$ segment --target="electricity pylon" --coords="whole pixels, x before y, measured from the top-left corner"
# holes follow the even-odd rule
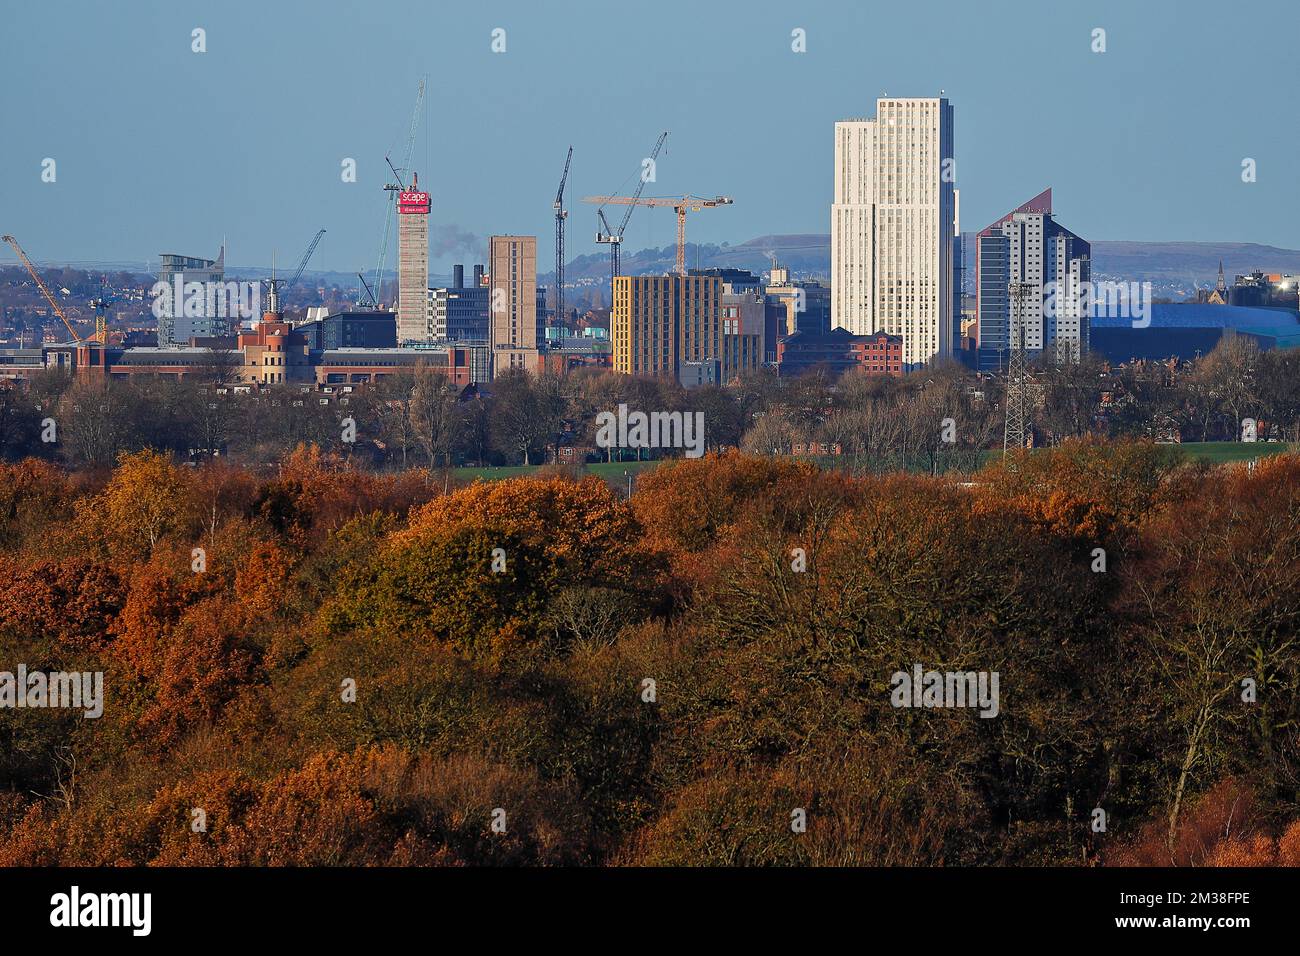
[[[1008,286],[1011,302],[1009,355],[1007,369],[1006,399],[1003,454],[1004,460],[1012,449],[1025,449],[1029,430],[1030,404],[1028,365],[1025,349],[1025,308],[1027,297],[1037,288],[1031,283],[1013,281]]]

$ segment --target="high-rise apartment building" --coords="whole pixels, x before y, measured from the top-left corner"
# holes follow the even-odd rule
[[[956,211],[953,153],[953,109],[945,98],[885,98],[877,99],[875,118],[836,122],[834,195],[831,219],[831,325],[861,335],[884,331],[904,338],[904,364],[912,367],[953,351],[953,260]]]
[[[418,173],[414,178],[411,190],[398,192],[398,305],[397,334],[399,342],[428,341],[428,287],[429,269],[428,224],[430,209],[430,194],[418,189]]]
[[[186,346],[193,338],[229,335],[238,323],[237,318],[228,314],[214,314],[226,310],[208,309],[207,295],[199,294],[205,303],[200,314],[185,314],[194,310],[185,308],[184,301],[190,296],[184,291],[189,283],[199,283],[206,287],[211,284],[224,282],[224,244],[215,260],[211,260],[175,254],[161,254],[158,282],[169,288],[182,290],[182,295],[172,297],[167,308],[157,310],[163,313],[157,316],[157,341],[159,346]],[[255,302],[253,308],[259,308]]]
[[[762,312],[744,309],[743,294],[725,293],[722,278],[716,274],[667,275],[657,276],[621,276],[614,279],[610,334],[614,369],[623,373],[658,375],[683,380],[683,370],[715,362],[724,382],[743,369],[757,368],[763,358]]]
[[[1051,192],[1049,188],[978,233],[976,249],[978,368],[989,372],[1005,368],[1007,352],[1011,345],[1012,301],[1008,288],[1013,281],[1031,286],[1023,304],[1024,347],[1030,354],[1052,349],[1056,361],[1076,361],[1088,347],[1090,298],[1090,245],[1053,220]]]
[[[540,328],[545,316],[538,308],[536,275],[537,250],[536,236],[491,236],[489,247],[489,301],[492,355],[495,375],[511,368],[525,368],[534,372],[538,366],[538,344],[543,335]]]

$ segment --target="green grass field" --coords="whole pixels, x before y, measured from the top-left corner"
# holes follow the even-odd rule
[[[1215,464],[1238,462],[1297,450],[1293,443],[1250,443],[1223,441],[1211,442],[1186,442],[1167,446],[1178,450],[1190,461],[1203,461]],[[997,461],[1001,456],[1001,450],[992,449],[983,452],[983,463],[987,465]],[[1040,447],[1032,451],[1042,451]]]
[[[469,482],[476,480],[489,481],[528,476],[537,472],[542,466],[534,465],[530,466],[474,467],[464,467],[453,469],[453,477],[458,480]],[[625,471],[635,474],[642,470],[655,466],[659,462],[641,461],[643,462],[627,461],[629,462],[595,463],[585,465],[586,473],[598,476],[610,481],[622,480]]]
[[[1219,463],[1236,462],[1273,455],[1295,450],[1294,443],[1274,443],[1260,442],[1252,443],[1220,441],[1214,442],[1184,443],[1179,446],[1189,459]]]

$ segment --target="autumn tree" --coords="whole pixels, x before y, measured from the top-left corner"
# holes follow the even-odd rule
[[[596,584],[646,598],[655,589],[654,558],[641,547],[639,528],[630,510],[603,480],[588,478],[576,483],[559,479],[479,483],[428,503],[413,516],[409,528],[393,537],[372,562],[354,572],[325,611],[324,625],[333,632],[366,627],[392,628],[450,644],[471,655],[494,657],[533,647],[543,635],[542,624],[548,600],[566,586]]]
[[[110,380],[91,378],[79,378],[59,399],[54,417],[57,424],[60,446],[72,463],[90,467],[109,467],[121,451],[130,447],[134,440],[136,420],[136,399],[129,386]]]
[[[78,502],[76,521],[101,547],[145,559],[166,536],[189,530],[196,516],[186,513],[186,507],[191,501],[192,476],[184,469],[173,464],[167,455],[147,449],[136,453],[122,453],[108,483],[100,495]]]
[[[458,389],[439,372],[421,368],[415,372],[409,407],[411,430],[421,446],[431,467],[450,468],[452,451],[462,435],[462,417],[458,401]]]
[[[549,424],[539,413],[539,399],[530,373],[520,369],[513,369],[498,375],[493,382],[493,439],[499,450],[510,458],[528,465],[544,446],[549,434]]]
[[[1252,473],[1240,468],[1206,477],[1197,493],[1161,510],[1144,529],[1145,553],[1126,578],[1130,612],[1140,620],[1142,659],[1150,669],[1150,692],[1173,721],[1177,759],[1170,768],[1168,832],[1172,841],[1184,800],[1199,773],[1234,768],[1230,742],[1249,732],[1257,735],[1274,758],[1254,770],[1271,777],[1272,785],[1293,786],[1297,779],[1296,754],[1282,755],[1283,731],[1298,715],[1294,702],[1300,675],[1296,655],[1300,616],[1294,597],[1300,590],[1300,464],[1290,455],[1263,461]]]
[[[376,385],[364,393],[363,400],[368,418],[376,423],[375,429],[378,437],[391,449],[396,451],[403,469],[408,468],[409,452],[416,442],[416,434],[413,411],[416,388],[416,374],[413,370],[404,368],[380,379]]]

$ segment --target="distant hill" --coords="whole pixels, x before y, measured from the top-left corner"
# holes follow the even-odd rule
[[[1095,278],[1152,282],[1157,297],[1190,298],[1198,287],[1213,286],[1221,259],[1228,282],[1255,270],[1300,274],[1300,251],[1260,244],[1233,242],[1145,242],[1092,240],[1093,268]],[[687,258],[689,268],[738,268],[760,273],[770,268],[773,256],[797,277],[828,277],[831,249],[828,234],[764,235],[739,244],[687,244]],[[632,275],[663,274],[675,266],[675,245],[623,252],[623,273]],[[567,283],[600,282],[609,276],[609,258],[607,248],[571,259],[566,272]],[[141,274],[142,262],[59,263],[53,260],[40,262],[42,268],[64,264],[92,271],[123,270]],[[304,280],[350,288],[357,286],[355,273],[308,270],[304,274]],[[260,278],[270,275],[270,266],[227,266],[227,278]],[[550,286],[554,279],[552,271],[538,275],[539,283]],[[973,260],[967,267],[968,292],[974,285]],[[430,275],[431,284],[450,281],[450,276]],[[966,233],[967,247],[973,259],[974,235]],[[385,282],[393,281],[395,274],[386,269]],[[467,263],[483,259],[468,256]]]
[[[759,237],[737,245],[687,244],[686,259],[689,268],[737,268],[760,272],[771,267],[770,253],[775,255],[779,263],[788,267],[797,275],[828,275],[830,258],[829,235],[809,234],[805,235],[772,235]],[[635,251],[625,250],[621,261],[623,274],[637,275],[663,273],[675,267],[676,245]],[[570,261],[566,268],[566,280],[599,279],[609,275],[609,255],[603,251],[581,256]],[[548,273],[538,279],[547,283],[553,279],[553,273]]]
[[[1094,241],[1092,245],[1094,271],[1154,281],[1214,283],[1221,260],[1229,285],[1237,274],[1248,274],[1253,271],[1300,273],[1300,251],[1252,243],[1159,242]]]
[[[1230,285],[1236,275],[1255,271],[1300,273],[1300,251],[1252,243],[1208,242],[1142,242],[1093,240],[1093,273],[1099,278],[1122,278],[1134,281],[1152,281],[1157,295],[1193,294],[1196,287],[1214,284],[1221,259]],[[759,272],[770,268],[770,253],[797,275],[822,276],[829,275],[830,245],[828,234],[766,235],[737,245],[687,244],[687,262],[691,268],[739,268]],[[675,264],[675,246],[623,252],[623,272],[629,275],[669,272]],[[568,280],[599,279],[609,274],[609,259],[603,252],[576,257],[568,266]],[[967,234],[968,249],[973,251],[973,234]],[[968,280],[973,280],[973,263],[968,265]],[[548,282],[553,278],[549,273],[538,280]]]

